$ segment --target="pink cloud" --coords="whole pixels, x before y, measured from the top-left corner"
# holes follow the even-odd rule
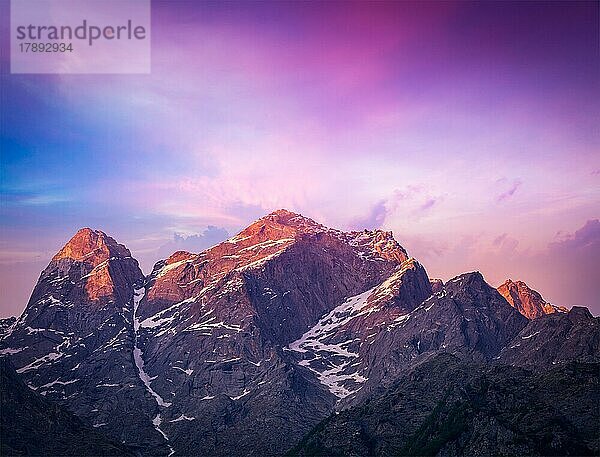
[[[583,249],[591,251],[597,254],[600,260],[600,219],[594,219],[592,220],[588,220],[585,225],[572,234],[560,234],[560,239],[549,244],[549,249],[554,250],[578,250]]]

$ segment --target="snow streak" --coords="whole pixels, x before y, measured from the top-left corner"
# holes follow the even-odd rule
[[[338,397],[343,398],[356,392],[358,389],[351,390],[348,385],[363,384],[367,380],[354,369],[352,364],[359,355],[349,350],[349,346],[355,341],[353,340],[334,343],[332,340],[340,328],[357,317],[372,312],[368,305],[368,299],[377,288],[373,288],[359,295],[349,298],[318,321],[316,325],[308,331],[299,339],[289,345],[289,349],[296,352],[312,355],[312,358],[301,360],[299,364],[306,367],[315,373],[320,382],[327,387],[329,391]]]
[[[145,290],[142,286],[142,288],[134,290],[133,309],[134,344],[134,348],[133,352],[135,364],[138,370],[138,376],[148,391],[155,399],[159,407],[170,407],[172,403],[165,402],[161,396],[151,388],[151,381],[157,377],[151,377],[145,372],[144,367],[143,353],[141,349],[138,345],[138,334],[140,327],[140,321],[137,313],[139,305],[145,294]],[[162,420],[160,413],[158,413],[152,421],[154,427],[163,437],[167,443],[169,450],[168,456],[174,455],[174,449],[168,443],[169,439],[165,432],[160,427]]]

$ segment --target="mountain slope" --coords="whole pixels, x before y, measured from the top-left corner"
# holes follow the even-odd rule
[[[362,363],[367,367],[366,376],[369,380],[355,398],[345,404],[358,404],[373,393],[386,388],[401,375],[416,365],[440,352],[459,354],[470,359],[482,362],[492,360],[527,324],[527,320],[513,308],[490,286],[486,283],[480,273],[474,272],[461,275],[447,282],[440,291],[432,295],[410,312],[398,317],[375,335]]]
[[[597,429],[600,417],[597,406],[600,401],[599,364],[569,363],[542,373],[504,366],[494,367],[467,362],[449,354],[439,354],[402,377],[385,392],[356,407],[334,414],[313,429],[288,456],[336,456],[387,455],[420,456],[427,455],[450,456],[477,455],[597,455],[599,448]],[[564,386],[561,390],[553,386]]]
[[[368,354],[380,331],[385,331],[396,321],[405,317],[425,299],[431,295],[431,287],[425,270],[417,261],[411,258],[403,262],[393,274],[380,284],[359,295],[349,298],[324,316],[297,340],[289,344],[289,350],[297,353],[298,364],[307,368],[317,375],[320,382],[339,398],[344,398],[357,392],[368,379]]]
[[[46,456],[50,455],[63,456],[99,455],[106,456],[133,456],[133,453],[122,445],[113,442],[97,431],[63,408],[49,401],[26,386],[17,374],[7,357],[0,357],[0,437],[0,454],[5,456],[28,455]]]
[[[589,362],[600,362],[600,318],[592,316],[587,308],[574,306],[568,313],[554,313],[540,317],[529,322],[517,336],[508,344],[504,347],[498,358],[501,363],[522,366],[538,366],[545,367],[572,361]]]

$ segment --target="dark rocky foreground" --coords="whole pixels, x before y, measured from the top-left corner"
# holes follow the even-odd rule
[[[0,357],[0,383],[2,387],[0,393],[0,454],[4,456],[18,455],[39,456],[77,456],[88,455],[111,456],[132,456],[136,455],[125,446],[110,439],[90,426],[58,404],[47,400],[24,384],[7,357]]]
[[[2,388],[2,445],[10,442],[3,456],[21,452],[14,442],[46,455],[92,455],[133,452],[138,455],[261,456],[292,454],[307,455],[589,455],[598,452],[600,321],[581,306],[568,310],[549,304],[522,282],[508,282],[496,290],[477,272],[463,274],[445,283],[429,278],[424,267],[386,231],[343,232],[330,229],[298,214],[282,210],[263,217],[232,238],[201,253],[178,252],[158,263],[146,278],[128,249],[101,231],[80,229],[44,270],[20,319],[0,321],[0,351],[14,366]],[[72,428],[57,445],[44,441],[48,423]],[[40,412],[23,416],[18,406],[34,400]],[[47,411],[60,411],[61,421],[48,420]],[[69,436],[86,435],[71,447]]]
[[[598,455],[599,445],[600,364],[572,362],[542,371],[500,365],[484,366],[466,361],[449,354],[439,354],[400,378],[386,391],[374,396],[360,405],[332,415],[314,428],[287,456],[360,456],[371,455],[390,456],[394,455],[411,456],[479,456],[500,455],[569,456]]]

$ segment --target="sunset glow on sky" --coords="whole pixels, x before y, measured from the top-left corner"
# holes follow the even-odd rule
[[[381,228],[393,231],[397,240],[425,266],[430,276],[446,280],[465,271],[480,270],[494,287],[507,278],[523,280],[549,300],[560,305],[584,304],[600,314],[600,133],[598,3],[407,3],[217,3],[165,1],[152,3],[152,72],[148,75],[11,75],[8,60],[8,1],[0,5],[2,54],[0,77],[1,151],[0,317],[21,313],[42,268],[80,226],[99,228],[128,246],[147,274],[155,262],[179,249],[199,251],[226,238],[268,212],[284,207],[339,229]]]

